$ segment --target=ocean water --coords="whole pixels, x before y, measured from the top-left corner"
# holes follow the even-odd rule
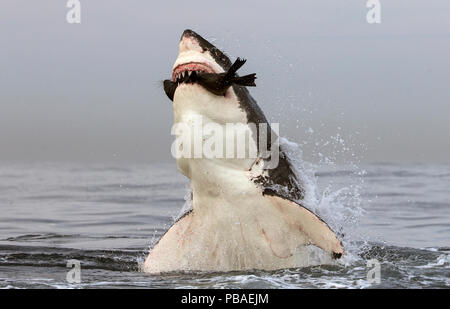
[[[274,271],[259,271],[220,273],[178,273],[152,275],[141,272],[140,267],[150,247],[171,224],[185,202],[188,181],[176,170],[175,163],[130,165],[118,164],[18,163],[0,162],[0,288],[323,288],[450,288],[450,165],[419,165],[374,164],[359,166],[332,165],[303,167],[298,170],[307,174],[307,184],[312,195],[313,208],[331,224],[333,228],[343,234],[347,256],[335,264]],[[81,283],[67,282],[67,262],[73,258],[81,262]],[[367,273],[375,267],[367,267],[367,261],[374,259],[379,263],[379,283],[368,280]]]

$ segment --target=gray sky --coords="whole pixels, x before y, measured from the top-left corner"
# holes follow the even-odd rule
[[[257,88],[250,90],[271,122],[280,122],[282,135],[302,144],[306,157],[314,162],[319,152],[342,161],[348,161],[352,152],[362,162],[384,161],[401,162],[450,162],[450,0],[381,0],[382,24],[367,24],[366,19],[366,0],[254,1],[226,1],[220,6],[213,1],[154,2],[138,0],[82,0],[82,23],[78,25],[66,23],[66,0],[2,0],[0,6],[0,160],[19,160],[122,161],[141,162],[173,160],[170,154],[172,115],[171,103],[165,96],[159,81],[170,77],[170,70],[176,57],[179,37],[184,29],[191,28],[220,47],[232,57],[246,57],[248,61],[242,72],[257,73]],[[338,134],[346,142],[331,148]]]

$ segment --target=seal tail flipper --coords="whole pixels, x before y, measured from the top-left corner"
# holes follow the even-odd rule
[[[255,81],[256,77],[256,73],[255,73],[244,76],[235,78],[231,81],[235,84],[243,86],[252,86],[252,87],[256,86]]]
[[[239,69],[245,64],[246,60],[247,59],[242,59],[238,57],[234,63],[232,65],[227,72],[226,77],[230,78],[234,76]]]
[[[276,196],[267,196],[267,198],[271,199],[272,204],[282,213],[285,219],[290,225],[295,227],[298,231],[306,235],[309,240],[309,243],[318,247],[329,253],[336,259],[341,257],[344,253],[344,249],[341,242],[327,224],[312,212],[298,204],[292,201]]]

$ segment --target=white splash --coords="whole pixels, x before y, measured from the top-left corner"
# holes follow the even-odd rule
[[[365,174],[359,170],[353,163],[351,167],[354,171],[351,175],[353,179],[349,179],[349,184],[343,187],[337,188],[332,183],[328,184],[324,190],[321,190],[316,176],[317,166],[302,159],[302,151],[299,145],[284,138],[280,138],[280,146],[289,158],[291,162],[293,170],[305,192],[304,200],[297,201],[315,213],[326,222],[337,234],[343,243],[346,253],[343,263],[349,263],[357,259],[359,259],[357,255],[361,248],[355,245],[356,242],[365,242],[356,231],[360,219],[364,212],[362,205],[361,193],[363,181],[362,176]],[[321,161],[322,167],[335,167],[334,161]]]

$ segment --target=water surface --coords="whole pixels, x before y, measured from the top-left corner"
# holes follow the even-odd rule
[[[151,246],[171,224],[185,202],[184,197],[187,191],[187,180],[176,171],[175,163],[138,165],[90,165],[59,163],[3,163],[0,168],[0,288],[120,288],[170,288],[174,287],[213,288],[364,288],[377,287],[400,288],[405,287],[450,288],[450,165],[411,165],[377,164],[362,166],[357,169],[346,166],[321,167],[316,172],[318,192],[340,192],[338,188],[348,188],[347,192],[334,196],[342,204],[355,202],[365,210],[352,221],[333,222],[334,226],[342,224],[350,256],[341,263],[287,270],[220,273],[176,273],[156,276],[140,272],[139,267]],[[66,282],[68,259],[76,259],[81,262],[82,280],[78,285]],[[367,283],[367,262],[376,258],[381,264],[381,284]],[[318,210],[331,220],[343,210],[335,201]],[[358,190],[351,190],[353,183],[358,183]],[[345,205],[353,213],[352,205]]]

